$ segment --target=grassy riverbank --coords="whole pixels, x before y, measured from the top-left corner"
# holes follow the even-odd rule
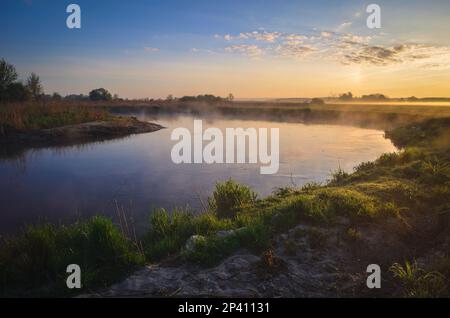
[[[93,142],[125,137],[134,134],[153,132],[163,128],[162,126],[153,123],[141,121],[131,116],[119,116],[111,114],[107,111],[96,107],[96,103],[89,103],[81,104],[69,102],[43,101],[14,104],[0,104],[0,158],[18,158],[29,150],[50,147],[62,147],[85,144]]]
[[[384,275],[390,288],[383,296],[449,296],[450,253],[449,247],[450,203],[450,147],[448,143],[450,135],[450,118],[439,118],[401,127],[386,133],[396,145],[403,148],[399,153],[385,154],[373,162],[361,163],[352,174],[341,171],[335,171],[327,184],[308,184],[300,188],[280,188],[270,196],[258,199],[249,188],[231,181],[218,185],[208,204],[209,213],[198,215],[192,211],[180,210],[168,212],[163,210],[152,213],[150,217],[150,229],[144,237],[137,239],[127,231],[115,225],[109,220],[99,217],[70,226],[59,227],[47,225],[29,227],[19,236],[2,240],[0,250],[0,292],[4,295],[23,295],[68,294],[65,284],[65,269],[68,264],[79,264],[82,269],[83,292],[106,286],[146,262],[170,261],[173,265],[189,262],[201,266],[213,266],[240,248],[245,248],[258,255],[270,253],[274,238],[299,224],[306,224],[321,228],[336,228],[342,241],[349,249],[362,250],[354,257],[371,262],[375,259],[389,269]],[[312,248],[320,249],[326,239],[321,232],[312,229],[297,235],[308,235]],[[285,249],[300,248],[288,241]],[[356,248],[362,241],[366,241],[368,248]],[[188,239],[193,244],[186,249]],[[417,264],[415,259],[425,259]]]
[[[201,116],[226,116],[234,118],[254,120],[261,119],[270,121],[339,124],[350,125],[388,130],[414,122],[418,122],[434,118],[450,117],[450,106],[410,104],[406,103],[399,105],[359,104],[321,104],[301,103],[271,102],[267,101],[261,102],[248,101],[222,102],[212,103],[168,101],[140,102],[115,102],[107,104],[98,104],[99,108],[115,113],[123,114],[132,113],[164,114],[175,115],[179,113],[188,113]]]
[[[0,105],[0,137],[19,132],[24,132],[33,131],[83,123],[111,119],[111,115],[106,111],[97,109],[93,107],[75,105],[70,103],[58,102],[24,102],[20,103],[11,103]]]

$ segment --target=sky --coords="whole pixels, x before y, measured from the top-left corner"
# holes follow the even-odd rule
[[[411,0],[381,1],[335,0],[325,1],[257,0],[164,0],[160,1],[76,0],[0,0],[0,57],[15,65],[23,81],[32,71],[40,75],[46,93],[75,94],[86,94],[94,88],[103,87],[124,98],[164,98],[170,94],[178,96],[208,93],[223,96],[233,93],[236,98],[271,98],[336,96],[350,90],[355,95],[382,93],[390,97],[427,96],[450,97],[450,1],[444,0],[423,1]],[[381,9],[381,29],[369,29],[365,23],[369,14],[365,10],[370,3],[377,3]],[[81,7],[81,29],[68,29],[66,7],[73,2]]]

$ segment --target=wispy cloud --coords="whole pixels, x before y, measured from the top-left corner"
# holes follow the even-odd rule
[[[254,40],[263,42],[267,42],[271,43],[275,42],[278,38],[282,36],[282,33],[278,32],[270,32],[263,30],[257,30],[259,31],[245,32],[240,33],[237,35],[233,35],[227,34],[223,36],[223,37],[217,34],[214,35],[214,38],[218,39],[222,38],[227,41],[240,40]]]
[[[238,53],[246,55],[253,58],[257,58],[262,56],[264,52],[261,48],[256,45],[248,45],[243,44],[239,45],[233,45],[225,48],[226,51],[232,53]]]
[[[344,30],[350,27],[353,23],[349,21],[345,22],[344,22],[339,25],[336,29],[336,31],[338,31],[339,32]]]
[[[432,66],[433,68],[444,67],[450,67],[450,47],[428,45],[417,43],[413,44],[401,43],[389,46],[373,43],[385,34],[371,35],[361,35],[340,31],[318,30],[310,34],[302,34],[260,31],[244,32],[234,35],[229,34],[222,36],[216,35],[215,38],[222,39],[233,44],[225,47],[225,52],[245,55],[252,58],[266,56],[301,59],[310,57],[337,61],[337,62],[345,65],[356,64],[378,66],[383,66],[408,63]],[[346,22],[340,25],[341,29],[350,26],[352,22]]]
[[[144,50],[147,52],[156,52],[160,51],[160,49],[155,47],[144,47]]]

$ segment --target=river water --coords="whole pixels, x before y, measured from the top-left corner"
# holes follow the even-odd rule
[[[156,122],[168,128],[156,132],[131,136],[126,138],[78,146],[26,150],[21,155],[14,158],[0,158],[0,233],[14,233],[25,224],[31,224],[42,221],[59,222],[71,222],[78,218],[99,214],[116,218],[118,206],[134,219],[138,233],[146,228],[148,217],[153,208],[161,207],[168,208],[190,206],[200,213],[216,182],[231,178],[249,185],[262,196],[268,195],[277,187],[294,185],[299,186],[311,181],[324,182],[330,178],[330,172],[340,167],[349,172],[361,162],[375,160],[381,153],[397,151],[390,140],[384,138],[384,132],[380,130],[338,125],[288,123],[262,120],[244,120],[220,117],[198,118],[203,120],[204,130],[208,127],[227,128],[280,128],[280,168],[276,175],[260,175],[260,164],[174,164],[171,159],[171,150],[176,141],[171,141],[170,137],[172,130],[178,127],[193,129],[193,115],[170,116],[166,115],[139,115],[140,119]]]

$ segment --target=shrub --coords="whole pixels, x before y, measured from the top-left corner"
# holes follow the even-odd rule
[[[240,246],[239,238],[236,236],[229,236],[221,238],[222,237],[211,236],[205,240],[199,241],[193,251],[185,252],[183,255],[185,259],[191,262],[202,265],[211,266],[215,265],[222,260],[231,254],[235,250]]]
[[[208,200],[208,204],[211,210],[220,218],[234,218],[239,211],[245,206],[255,202],[257,197],[256,193],[253,192],[248,186],[239,184],[231,179],[223,183],[217,183],[215,190],[212,196]]]
[[[18,286],[21,290],[16,293],[30,295],[42,286],[47,286],[48,290],[38,293],[68,293],[65,285],[66,267],[70,264],[76,264],[80,266],[82,273],[82,288],[102,287],[107,285],[119,277],[131,271],[138,265],[143,264],[143,256],[139,254],[133,245],[118,229],[109,219],[102,217],[95,217],[87,221],[78,222],[73,225],[56,227],[48,224],[27,227],[22,234],[13,239],[6,239],[0,247],[0,293],[14,295]]]
[[[335,216],[339,215],[349,217],[353,219],[363,217],[372,217],[376,216],[377,212],[376,206],[374,198],[355,190],[342,188],[325,188],[316,192],[320,200],[327,202],[327,206],[329,206],[329,210],[328,215]]]
[[[428,272],[418,266],[417,262],[411,263],[407,261],[404,266],[397,263],[393,264],[390,269],[394,276],[400,280],[403,288],[403,296],[408,297],[422,298],[443,297],[448,296],[448,289],[445,276],[436,271],[430,271]]]
[[[332,177],[330,181],[331,184],[337,184],[341,183],[346,180],[347,180],[350,175],[350,174],[346,172],[340,167],[338,169],[332,172],[331,173],[331,177]]]
[[[150,228],[144,239],[144,247],[147,258],[152,261],[157,260],[179,251],[184,245],[191,235],[210,235],[218,231],[231,228],[231,222],[228,220],[219,220],[214,214],[207,214],[195,215],[192,210],[186,209],[176,209],[170,213],[163,209],[153,211],[150,217]]]

